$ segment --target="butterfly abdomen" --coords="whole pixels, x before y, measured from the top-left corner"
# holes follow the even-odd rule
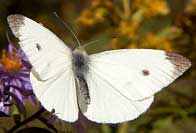
[[[85,102],[85,104],[90,104],[90,97],[89,92],[88,85],[83,75],[77,75],[77,78],[79,82],[79,86],[80,92],[84,98]]]

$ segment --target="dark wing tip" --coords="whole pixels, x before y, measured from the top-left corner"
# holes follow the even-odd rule
[[[15,15],[9,15],[7,18],[7,20],[11,29],[13,33],[16,37],[19,37],[20,35],[19,31],[21,26],[25,24],[24,23],[25,17],[23,15],[17,14],[13,14]]]
[[[11,20],[23,20],[25,17],[23,15],[17,14],[11,14],[13,15],[9,15],[7,18],[8,22]]]
[[[175,67],[176,71],[174,73],[178,76],[179,76],[189,68],[190,68],[191,64],[191,62],[189,61],[190,60],[180,55],[174,53],[168,52],[166,52],[166,59],[168,59]]]

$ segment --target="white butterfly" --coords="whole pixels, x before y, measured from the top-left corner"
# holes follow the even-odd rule
[[[145,49],[133,49],[113,50],[91,55],[87,55],[87,54],[82,46],[80,46],[73,51],[69,48],[54,34],[40,24],[28,18],[21,15],[11,15],[7,17],[9,25],[13,33],[20,41],[19,43],[21,47],[26,54],[33,68],[30,74],[30,78],[33,88],[34,93],[44,107],[49,111],[54,109],[60,119],[70,122],[75,122],[78,118],[79,108],[87,118],[98,123],[117,123],[135,119],[141,114],[145,112],[153,102],[154,94],[170,84],[172,82],[191,66],[190,61],[180,55],[159,50]]]

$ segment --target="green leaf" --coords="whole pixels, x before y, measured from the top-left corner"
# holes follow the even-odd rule
[[[153,123],[153,127],[157,128],[161,128],[171,126],[172,124],[172,117],[165,117],[167,118],[160,119]]]
[[[141,22],[143,20],[144,16],[144,14],[143,16],[144,12],[143,9],[141,9],[137,11],[132,15],[132,20],[139,22]]]

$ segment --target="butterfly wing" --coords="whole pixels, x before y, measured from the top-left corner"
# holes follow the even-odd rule
[[[31,85],[32,83],[34,93],[41,103],[48,111],[52,111],[54,108],[58,117],[66,121],[70,121],[71,122],[77,120],[78,116],[78,110],[76,94],[75,81],[74,76],[72,70],[72,53],[70,49],[54,34],[52,32],[45,28],[40,24],[28,18],[21,15],[11,15],[7,18],[10,27],[13,33],[20,41],[19,43],[22,49],[25,53],[33,67],[30,75]]]
[[[91,120],[99,122],[112,123],[116,123],[128,120],[131,120],[137,117],[142,113],[149,107],[153,100],[153,95],[160,90],[168,85],[172,82],[178,77],[186,70],[191,66],[190,62],[185,58],[179,55],[158,50],[136,49],[126,49],[124,50],[118,50],[108,51],[96,54],[90,56],[89,67],[89,71],[86,78],[88,84],[91,101],[87,111],[84,115],[88,117]]]
[[[49,30],[44,27],[40,24],[24,16],[20,15],[9,15],[7,19],[10,27],[14,35],[20,40],[19,44],[22,49],[25,53],[33,67],[34,71],[35,72],[37,77],[42,80],[45,80],[49,78],[57,73],[63,69],[68,65],[69,65],[71,57],[71,50],[54,34]]]
[[[49,111],[51,112],[54,108],[55,110],[55,114],[61,119],[69,122],[73,122],[77,120],[78,118],[78,107],[76,93],[75,83],[75,79],[72,71],[71,68],[66,70],[60,74],[53,77],[43,82],[44,81],[39,81],[34,75],[31,71],[30,77],[31,81],[31,82],[34,92],[36,96],[44,107],[45,108]]]
[[[101,73],[98,74],[96,71],[91,71],[86,78],[88,84],[90,95],[91,101],[89,105],[88,106],[87,111],[83,114],[90,120],[95,121],[99,123],[117,123],[126,121],[131,120],[136,118],[141,114],[146,111],[153,101],[153,96],[148,98],[148,99],[141,101],[135,101],[131,100],[124,96],[120,93],[116,91],[112,85],[102,77]]]

